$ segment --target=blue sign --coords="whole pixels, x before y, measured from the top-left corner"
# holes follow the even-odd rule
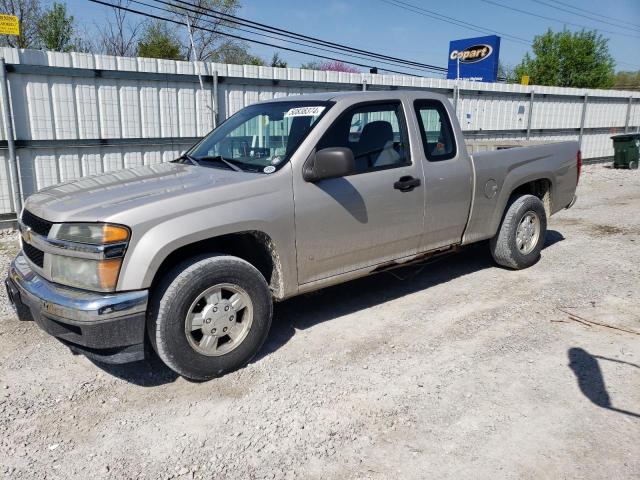
[[[458,78],[468,80],[487,82],[495,82],[497,78],[498,70],[500,41],[500,37],[493,35],[488,36],[450,41],[447,79],[454,79]]]

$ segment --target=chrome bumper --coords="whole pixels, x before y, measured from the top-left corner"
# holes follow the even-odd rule
[[[147,307],[148,297],[148,290],[143,290],[110,294],[89,292],[67,287],[63,287],[49,282],[34,272],[21,252],[12,263],[10,267],[8,277],[18,289],[21,301],[35,313],[40,313],[49,316],[80,323],[96,323],[145,312]]]

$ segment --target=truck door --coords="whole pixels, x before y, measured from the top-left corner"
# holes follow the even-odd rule
[[[384,101],[357,104],[344,111],[328,129],[316,146],[317,150],[332,147],[346,147],[353,151],[356,164],[356,174],[340,178],[328,179],[314,183],[294,181],[296,240],[299,284],[304,284],[416,253],[423,231],[425,197],[420,159],[411,159],[406,120],[401,101]]]
[[[421,157],[424,167],[426,204],[425,209],[425,230],[420,245],[420,251],[426,251],[460,242],[468,218],[472,194],[472,182],[473,168],[462,139],[462,135],[459,129],[454,129],[452,121],[453,112],[438,100],[416,100],[413,104],[422,142]]]

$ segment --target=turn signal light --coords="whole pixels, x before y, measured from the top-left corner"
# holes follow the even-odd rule
[[[128,240],[129,232],[127,228],[119,226],[107,224],[103,228],[103,243],[107,243],[122,242]]]
[[[121,258],[116,259],[99,260],[97,267],[98,280],[101,288],[106,291],[115,289],[121,264]]]

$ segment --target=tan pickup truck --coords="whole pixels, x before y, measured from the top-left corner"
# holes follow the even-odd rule
[[[168,366],[185,377],[202,380],[221,375],[246,364],[259,351],[268,334],[272,317],[272,302],[454,250],[461,246],[486,239],[497,264],[519,270],[537,262],[545,239],[547,217],[573,204],[581,165],[579,147],[576,141],[468,155],[458,121],[447,98],[436,94],[407,91],[380,92],[328,93],[282,98],[249,106],[235,114],[175,161],[95,176],[45,189],[28,198],[20,217],[23,248],[11,266],[6,285],[21,320],[32,319],[75,351],[104,362],[127,362],[141,359],[153,349]]]

